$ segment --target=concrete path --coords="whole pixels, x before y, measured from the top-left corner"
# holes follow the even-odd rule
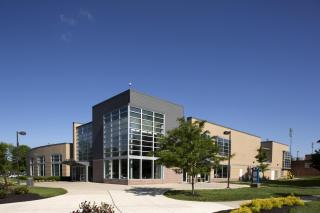
[[[36,186],[59,187],[67,189],[68,193],[63,195],[45,199],[32,201],[4,204],[0,204],[0,212],[9,213],[45,213],[68,213],[76,210],[81,202],[86,201],[99,203],[104,202],[114,205],[116,212],[123,213],[163,213],[184,213],[188,212],[207,213],[239,207],[239,203],[229,202],[203,202],[181,201],[168,198],[162,195],[164,192],[170,189],[189,189],[191,188],[189,184],[170,184],[148,185],[131,186],[95,183],[71,182],[49,182],[45,183],[37,183]],[[196,186],[197,189],[212,189],[225,188],[225,183],[198,183]],[[243,185],[230,185],[233,188],[246,187]]]

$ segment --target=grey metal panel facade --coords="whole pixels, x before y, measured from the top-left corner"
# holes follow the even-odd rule
[[[128,90],[115,96],[109,99],[94,106],[93,105],[92,112],[92,132],[93,146],[92,144],[93,150],[92,149],[93,156],[93,160],[98,159],[103,159],[103,115],[106,113],[125,105],[129,105],[130,95],[130,91]]]
[[[96,182],[103,182],[104,170],[103,166],[104,152],[103,129],[103,114],[110,112],[123,106],[129,105],[139,107],[148,110],[165,114],[165,129],[166,131],[174,128],[178,126],[177,118],[183,117],[184,115],[183,107],[179,105],[168,102],[151,96],[143,94],[133,90],[127,90],[115,96],[92,107],[92,139],[93,181]]]
[[[152,111],[163,113],[165,114],[165,123],[166,131],[167,131],[174,128],[178,126],[177,118],[180,118],[184,116],[184,111],[183,106],[168,102],[169,101],[162,100],[158,98],[144,94],[138,92],[133,90],[130,90],[130,105],[133,106],[140,107],[140,108]]]

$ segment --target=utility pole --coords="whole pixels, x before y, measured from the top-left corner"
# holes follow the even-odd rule
[[[313,154],[314,150],[314,142],[312,142],[312,150],[311,154]]]
[[[297,151],[297,155],[296,160],[299,160],[299,151]]]

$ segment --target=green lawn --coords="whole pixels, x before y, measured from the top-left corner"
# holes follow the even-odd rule
[[[29,193],[37,194],[44,198],[46,198],[61,195],[67,193],[67,190],[66,190],[62,188],[56,188],[40,187],[30,187]]]
[[[311,201],[313,202],[309,202],[305,203],[305,206],[293,207],[295,208],[290,209],[290,213],[318,213],[320,210],[320,201]]]
[[[293,194],[297,196],[310,195],[320,195],[320,188],[309,188],[299,187],[289,186],[291,187],[285,186],[263,186],[259,188],[250,188],[228,189],[206,190],[196,190],[196,195],[192,197],[191,190],[174,190],[166,192],[165,195],[170,198],[181,200],[207,201],[228,201],[243,200],[247,200],[257,198],[264,198],[284,196],[288,195]]]

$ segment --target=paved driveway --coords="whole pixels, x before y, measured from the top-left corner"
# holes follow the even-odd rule
[[[0,204],[0,212],[7,213],[45,213],[68,213],[78,208],[79,204],[84,201],[89,201],[98,203],[102,202],[106,202],[114,205],[116,212],[123,213],[151,213],[188,213],[186,212],[207,213],[228,209],[239,206],[239,203],[235,202],[203,202],[181,201],[168,198],[162,195],[167,189],[190,189],[190,184],[172,184],[150,185],[129,186],[108,184],[76,182],[49,182],[47,183],[37,183],[36,186],[57,187],[61,187],[67,189],[68,193],[63,195],[40,200],[6,204]],[[199,183],[195,185],[197,189],[201,188],[205,189],[214,188],[225,188],[225,183]],[[230,185],[234,188],[243,187],[242,185]]]

